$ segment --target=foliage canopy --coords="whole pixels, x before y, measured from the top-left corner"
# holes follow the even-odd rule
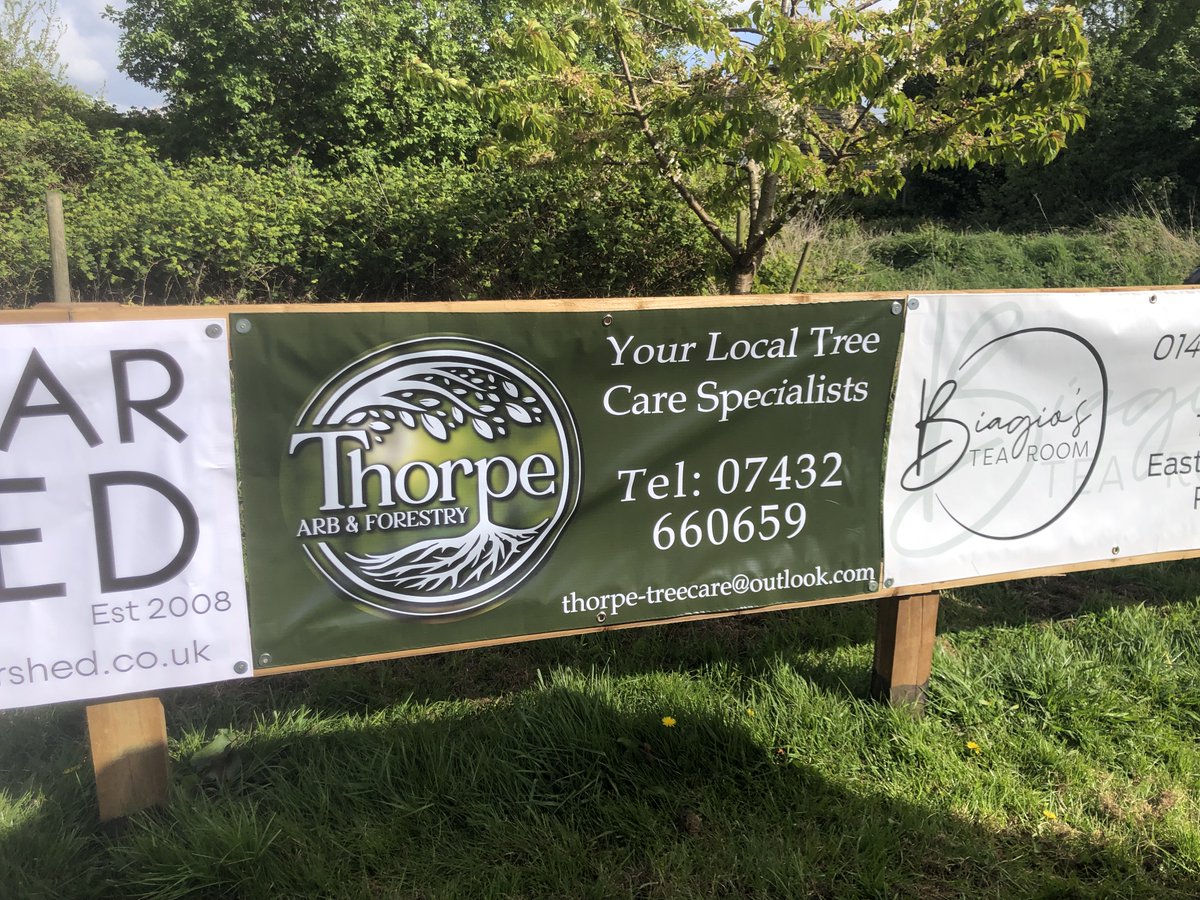
[[[1133,207],[1170,217],[1191,217],[1200,199],[1200,9],[1195,0],[1082,0],[1079,5],[1092,60],[1093,84],[1087,98],[1088,125],[1051,164],[984,166],[970,172],[920,173],[907,184],[901,209],[909,214],[1023,228],[1067,224],[1088,224],[1094,217]],[[887,203],[872,203],[872,210],[898,211]]]
[[[1128,201],[1137,193],[1150,194],[1160,207],[1194,205],[1200,197],[1200,7],[1195,0],[1093,0],[1083,4],[1086,28],[1093,48],[1096,84],[1089,103],[1089,127],[1045,176],[1059,203],[1081,196],[1089,198],[1093,210]]]
[[[483,123],[470,105],[400,83],[405,60],[415,54],[473,80],[496,75],[482,39],[504,11],[504,0],[406,0],[400,4],[383,0],[130,0],[123,9],[107,13],[121,27],[120,66],[133,79],[164,94],[168,100],[167,147],[178,157],[222,153],[260,164],[301,156],[319,165],[389,163],[409,159],[465,161],[471,158]]]
[[[0,0],[0,70],[35,67],[43,69],[52,77],[61,78],[63,69],[57,48],[57,41],[61,34],[60,26],[55,14],[56,6],[54,0]]]
[[[563,157],[601,163],[643,163],[659,171],[731,259],[731,290],[747,290],[769,239],[801,210],[825,197],[851,192],[867,194],[897,191],[907,170],[965,164],[1051,159],[1084,121],[1080,99],[1089,84],[1087,47],[1078,13],[1070,8],[1027,9],[1021,0],[902,0],[891,10],[845,0],[755,2],[742,12],[708,0],[528,0],[506,20],[492,42],[512,62],[508,76],[476,88],[469,78],[422,59],[409,68],[417,83],[460,97],[471,95],[503,126],[495,149],[532,158]],[[731,233],[727,219],[735,208],[747,211],[747,227]]]

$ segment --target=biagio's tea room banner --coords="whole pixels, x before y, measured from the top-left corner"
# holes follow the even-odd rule
[[[889,445],[885,506],[885,575],[898,586],[998,575],[1023,570],[1191,549],[1200,545],[1200,333],[1195,328],[1200,292],[1187,289],[1133,292],[919,296],[910,300]]]

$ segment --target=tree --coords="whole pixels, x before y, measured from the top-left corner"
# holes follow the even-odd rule
[[[1080,4],[1092,62],[1093,83],[1087,99],[1088,126],[1050,165],[982,167],[972,172],[920,174],[907,185],[905,207],[922,215],[945,215],[1016,227],[1086,223],[1096,215],[1144,205],[1161,214],[1191,215],[1200,199],[1200,27],[1195,0],[1086,0]]]
[[[1096,82],[1089,101],[1089,127],[1081,137],[1044,176],[1044,190],[1068,201],[1083,196],[1093,210],[1129,201],[1139,192],[1152,193],[1155,202],[1186,209],[1200,200],[1200,18],[1195,0],[1096,0],[1082,4],[1085,26],[1093,48]],[[1026,173],[1026,180],[1039,180],[1038,173]]]
[[[1087,48],[1078,13],[1069,8],[1027,9],[1021,0],[902,0],[890,11],[857,0],[755,2],[745,11],[730,11],[715,0],[529,0],[493,39],[494,48],[516,61],[510,76],[475,89],[468,79],[423,60],[412,61],[409,77],[457,96],[473,96],[504,128],[494,150],[535,159],[570,158],[601,164],[647,164],[666,180],[729,258],[729,291],[748,292],[771,237],[800,212],[830,196],[896,192],[908,170],[1005,161],[1049,160],[1084,121],[1079,99],[1088,86]]]
[[[55,0],[0,0],[0,70],[19,68],[40,68],[52,78],[61,79],[63,70],[57,47],[61,26],[56,16]]]
[[[0,215],[33,205],[42,206],[46,188],[72,186],[86,179],[106,140],[99,132],[114,124],[111,109],[66,83],[57,50],[60,29],[52,0],[0,0]]]
[[[468,104],[404,85],[400,73],[412,53],[469,78],[495,75],[482,38],[503,11],[503,0],[487,2],[412,0],[131,0],[121,10],[108,9],[107,15],[121,27],[120,67],[133,79],[167,96],[166,147],[178,156],[225,154],[257,163],[277,162],[299,154],[319,165],[389,163],[409,159],[464,161],[472,157],[483,127],[478,112]]]

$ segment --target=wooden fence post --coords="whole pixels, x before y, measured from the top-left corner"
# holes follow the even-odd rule
[[[878,601],[874,662],[870,690],[872,697],[893,704],[910,706],[918,716],[923,711],[930,672],[935,638],[939,596],[936,592],[921,595],[883,598]]]
[[[100,818],[105,823],[166,802],[168,791],[168,759],[165,717],[161,701],[157,696],[95,704],[87,706],[87,718]]]
[[[53,299],[55,303],[70,303],[71,300],[62,192],[52,190],[47,192],[46,201],[53,289]]]

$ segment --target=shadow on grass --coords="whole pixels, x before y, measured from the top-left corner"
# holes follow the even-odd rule
[[[182,896],[956,896],[968,892],[1025,896],[1200,896],[1200,882],[1158,861],[1163,850],[1047,822],[975,823],[950,798],[898,799],[869,753],[873,742],[894,749],[907,739],[901,715],[859,702],[865,696],[874,626],[873,604],[851,604],[545,641],[170,692],[165,698],[171,735],[188,734],[176,749],[224,727],[237,729],[241,772],[222,785],[199,786],[178,761],[172,809],[138,819],[130,833],[108,840],[97,831],[82,708],[64,706],[5,715],[0,724],[0,883],[10,897]],[[941,632],[1028,624],[1123,606],[1166,604],[1200,595],[1200,562],[1183,562],[966,589],[943,597]],[[650,709],[642,687],[699,678],[723,682],[731,696],[751,689],[783,666],[801,677],[811,689],[796,705],[801,719],[784,728],[718,715],[677,693],[670,705]],[[868,731],[866,739],[821,735],[802,753],[781,736],[840,716]],[[680,718],[673,729],[659,721],[668,712]]]
[[[358,711],[381,695],[427,702],[483,699],[529,688],[544,673],[564,666],[582,672],[601,670],[618,677],[667,671],[684,672],[729,663],[731,678],[751,680],[784,661],[820,687],[866,697],[869,683],[875,624],[875,603],[863,602],[805,609],[772,611],[698,622],[679,619],[657,626],[446,653],[296,675],[266,677],[249,686],[244,683],[174,695],[176,708],[191,715],[191,703],[200,702],[216,720],[248,725],[247,712],[298,696],[325,711]],[[939,634],[1057,620],[1118,607],[1167,604],[1200,596],[1200,559],[994,584],[942,593],[938,626]]]
[[[971,821],[934,796],[919,804],[891,796],[884,780],[861,778],[862,767],[806,758],[773,734],[775,725],[734,710],[688,711],[684,694],[616,696],[610,681],[577,676],[483,706],[462,707],[430,719],[430,710],[316,721],[301,706],[286,707],[238,744],[239,768],[221,782],[200,783],[177,764],[171,808],[137,817],[121,837],[102,839],[77,802],[45,806],[0,832],[0,857],[11,896],[298,897],[936,897],[965,895],[1194,897],[1200,884],[1186,875],[1148,871],[1144,856],[1058,823],[1030,821],[992,829]],[[892,711],[876,708],[869,717],[872,737],[886,745],[911,739],[911,723]],[[58,773],[43,771],[41,789],[53,792]]]
[[[933,799],[919,805],[889,796],[886,786],[825,770],[773,741],[770,725],[734,714],[695,713],[673,707],[670,695],[651,708],[644,697],[616,698],[594,679],[579,678],[431,720],[344,719],[307,727],[301,710],[292,707],[239,743],[240,769],[224,781],[199,784],[178,765],[171,808],[138,817],[120,838],[102,840],[78,804],[41,811],[1,834],[0,850],[13,896],[225,896],[229,898],[421,896],[647,896],[955,896],[968,894],[1196,896],[1200,885],[1190,877],[1146,871],[1145,860],[1099,838],[1050,821],[986,829]],[[872,726],[898,740],[905,734],[905,721],[880,708]],[[51,833],[66,835],[53,857],[30,851]],[[661,717],[672,712],[678,721],[669,728]]]

